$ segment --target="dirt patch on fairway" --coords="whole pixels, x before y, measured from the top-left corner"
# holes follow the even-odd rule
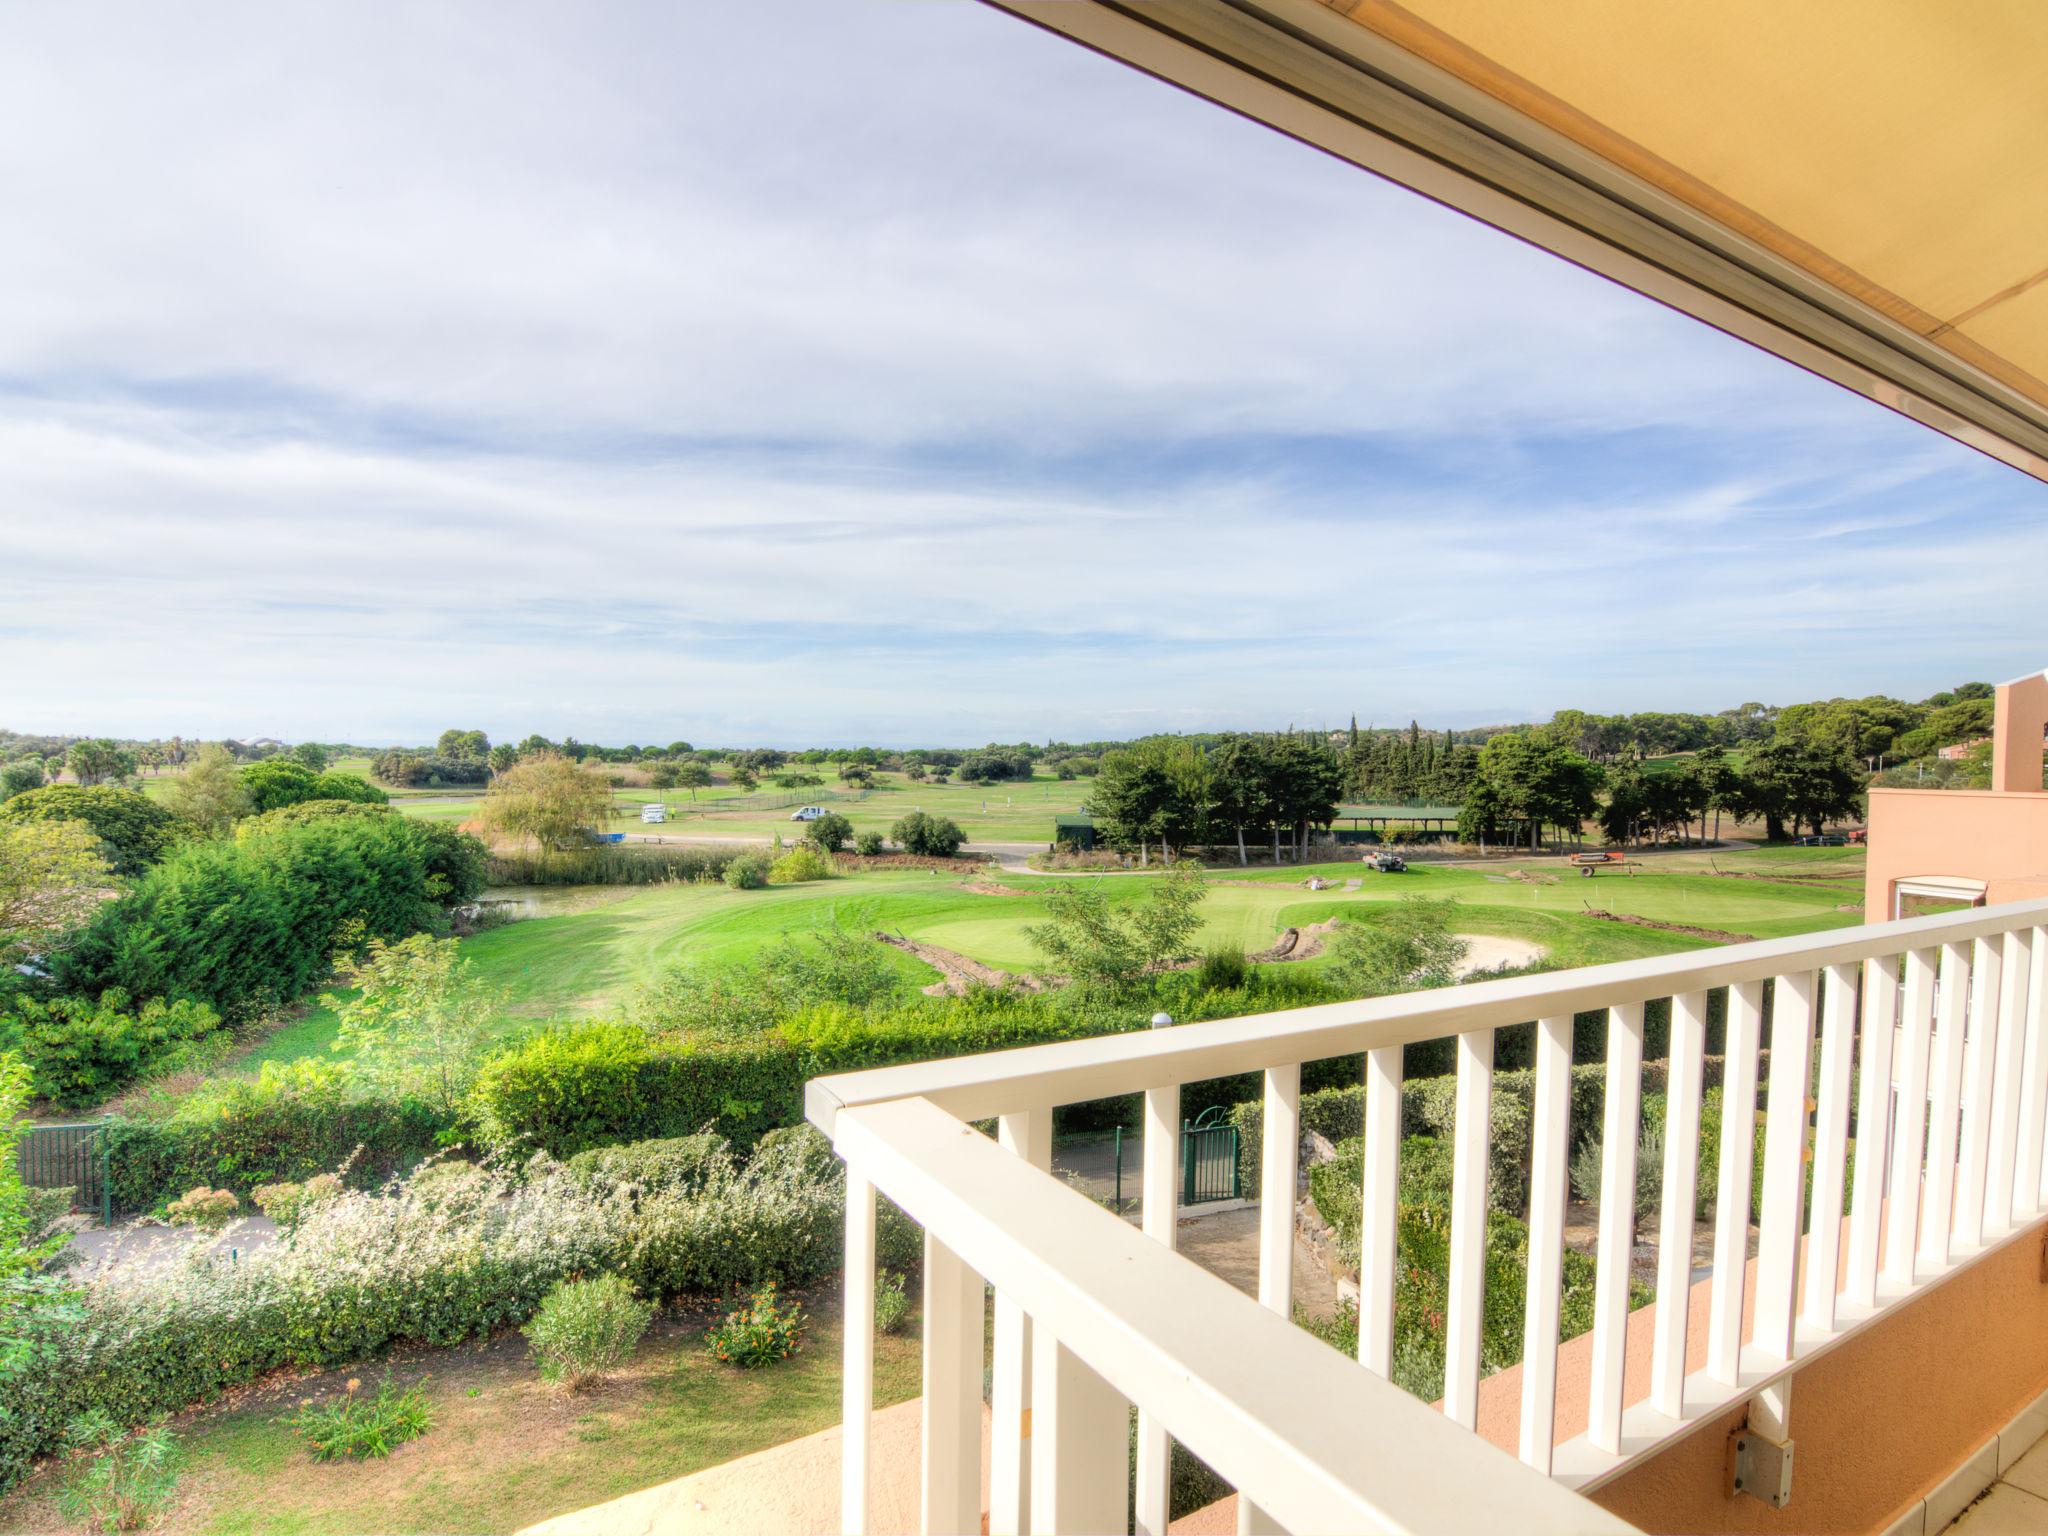
[[[1027,975],[1017,975],[991,967],[957,952],[897,935],[879,931],[873,934],[875,940],[908,953],[940,972],[943,979],[922,989],[927,996],[961,996],[972,987],[1015,988],[1035,992],[1045,990],[1040,978]]]
[[[1712,877],[1744,880],[1823,891],[1838,891],[1846,884],[1861,884],[1865,878],[1864,872],[1854,870],[1838,872],[1802,871],[1784,873],[1714,869],[1707,871]]]
[[[1665,922],[1628,914],[1618,914],[1601,909],[1587,909],[1586,915],[1594,919],[1697,938],[1717,943],[1745,943],[1754,941],[1754,936],[1722,930]]]
[[[854,872],[868,870],[915,870],[966,876],[978,875],[987,868],[988,860],[981,857],[950,857],[922,856],[905,853],[891,853],[867,855],[843,851],[833,856],[843,869]]]
[[[1311,959],[1320,954],[1328,937],[1342,919],[1332,918],[1319,923],[1287,928],[1269,949],[1246,955],[1249,961],[1262,964],[1274,964]]]

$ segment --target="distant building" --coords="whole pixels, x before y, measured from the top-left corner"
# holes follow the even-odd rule
[[[1967,742],[1955,743],[1939,748],[1937,755],[1941,760],[1958,761],[1967,757],[1979,746],[1992,738],[1980,737]]]

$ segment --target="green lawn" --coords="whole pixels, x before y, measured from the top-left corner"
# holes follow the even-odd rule
[[[349,1536],[369,1528],[388,1533],[501,1532],[650,1486],[815,1432],[839,1422],[840,1338],[836,1297],[823,1291],[807,1302],[814,1321],[803,1350],[789,1361],[749,1372],[719,1365],[703,1351],[701,1313],[663,1318],[618,1378],[578,1397],[541,1384],[518,1334],[448,1350],[410,1349],[390,1358],[299,1380],[273,1379],[225,1404],[186,1415],[176,1426],[189,1460],[178,1505],[152,1530],[182,1536]],[[430,1432],[382,1460],[315,1464],[288,1421],[303,1399],[336,1396],[352,1374],[373,1392],[387,1369],[402,1386],[422,1381],[435,1411]],[[920,1352],[914,1323],[901,1334],[876,1337],[876,1407],[905,1401],[919,1390]],[[0,1505],[0,1530],[70,1531],[54,1507],[59,1468],[47,1466]]]
[[[507,1035],[549,1018],[613,1007],[663,967],[740,959],[785,934],[802,934],[834,920],[861,931],[886,928],[1009,970],[1034,970],[1044,963],[1024,930],[1044,917],[1043,892],[1057,877],[1026,875],[981,878],[975,890],[949,874],[882,871],[841,879],[737,893],[718,883],[593,890],[579,909],[496,928],[463,942],[481,982],[502,994]],[[1860,886],[1726,878],[1712,873],[1706,856],[1687,856],[1583,880],[1554,862],[1481,867],[1417,864],[1405,875],[1372,875],[1353,862],[1279,871],[1212,870],[1202,941],[1263,949],[1288,926],[1302,926],[1414,895],[1448,899],[1460,905],[1458,931],[1531,940],[1561,965],[1583,965],[1701,947],[1696,938],[1593,919],[1588,908],[1766,938],[1856,924],[1861,912],[1836,910],[1860,898]],[[326,1053],[335,1027],[331,1012],[315,1007],[271,1033],[240,1065]],[[1785,878],[1860,865],[1861,850],[1816,849],[1714,858],[1725,869],[1746,862]],[[1116,902],[1141,900],[1149,883],[1145,877],[1116,876],[1102,882]],[[905,954],[888,952],[910,985],[935,979],[927,968]],[[1312,893],[1304,882],[1318,872],[1339,888]],[[1516,869],[1536,875],[1534,884],[1513,879]],[[1340,888],[1346,879],[1362,880],[1356,893]]]
[[[985,786],[917,784],[897,773],[880,774],[871,792],[841,786],[831,765],[801,769],[826,779],[823,785],[784,790],[766,778],[751,795],[722,782],[696,792],[633,787],[615,788],[613,830],[641,833],[641,806],[655,801],[667,805],[670,819],[659,828],[645,827],[646,833],[747,841],[799,835],[803,827],[789,820],[789,810],[804,804],[819,804],[847,817],[857,829],[884,832],[903,815],[918,809],[953,819],[976,842],[1051,843],[1055,815],[1077,813],[1091,786],[1088,780],[1061,781],[1044,774],[1027,783]],[[465,821],[476,814],[480,789],[395,789],[382,785],[405,814],[453,822]],[[339,758],[330,768],[369,778],[369,758]]]

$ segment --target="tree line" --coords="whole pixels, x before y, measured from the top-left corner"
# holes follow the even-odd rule
[[[1735,755],[1716,745],[1674,762],[1651,765],[1632,760],[1600,764],[1566,743],[1554,729],[1499,733],[1477,748],[1415,736],[1389,747],[1340,748],[1323,736],[1240,734],[1200,743],[1184,737],[1156,737],[1104,754],[1087,805],[1100,840],[1147,863],[1154,848],[1169,859],[1191,847],[1233,846],[1241,865],[1255,842],[1279,863],[1284,853],[1305,859],[1312,834],[1335,824],[1343,797],[1360,784],[1359,763],[1433,764],[1444,798],[1458,801],[1458,838],[1466,843],[1538,847],[1549,832],[1575,841],[1594,818],[1615,843],[1683,837],[1696,822],[1703,841],[1722,815],[1762,821],[1772,840],[1861,813],[1864,776],[1836,741],[1787,733]]]

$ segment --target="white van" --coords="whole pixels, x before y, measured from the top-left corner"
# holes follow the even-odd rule
[[[646,803],[641,807],[641,819],[644,824],[665,824],[665,806],[658,803]]]
[[[800,822],[808,822],[817,820],[827,814],[824,808],[812,805],[802,806],[791,814],[789,820]]]

